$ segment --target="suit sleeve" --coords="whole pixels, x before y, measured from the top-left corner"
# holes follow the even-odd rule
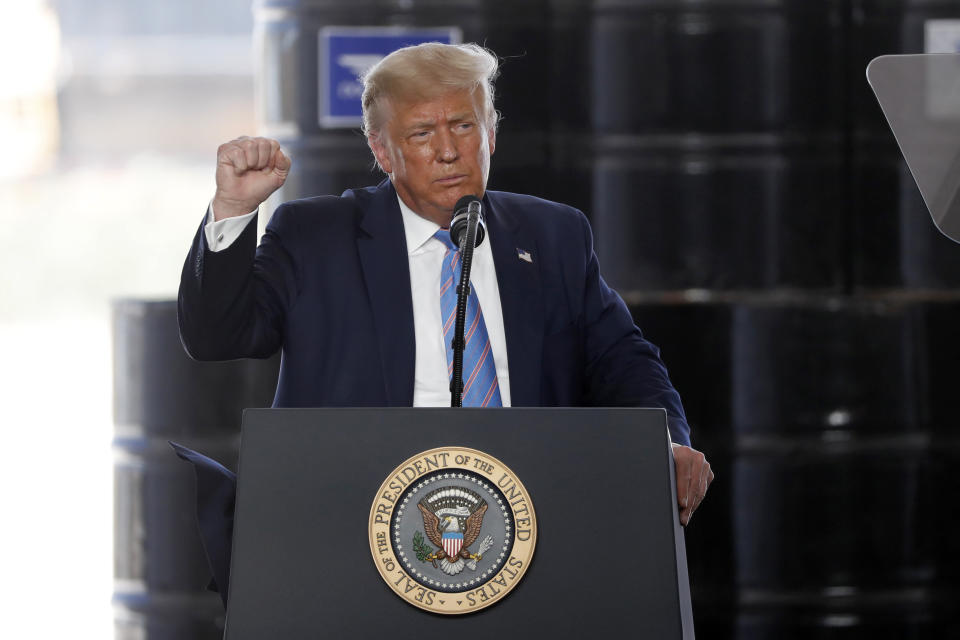
[[[181,340],[189,356],[199,360],[228,360],[246,357],[266,358],[280,350],[287,313],[296,302],[300,279],[291,240],[296,238],[295,218],[288,209],[288,205],[282,205],[275,213],[258,248],[255,216],[234,243],[222,251],[214,252],[208,248],[202,223],[195,237],[182,271],[178,299],[178,318]]]
[[[644,338],[620,296],[607,285],[600,274],[598,260],[593,247],[593,236],[587,219],[580,214],[582,231],[585,272],[583,315],[585,341],[586,395],[591,404],[598,406],[663,407],[667,412],[672,442],[690,446],[689,428],[679,395],[672,385],[658,348]]]

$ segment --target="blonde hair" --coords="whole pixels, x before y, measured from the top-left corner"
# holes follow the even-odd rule
[[[498,60],[492,52],[476,44],[450,45],[433,42],[402,48],[391,53],[368,70],[362,77],[364,88],[362,96],[363,132],[369,138],[378,136],[386,118],[385,109],[392,100],[428,100],[457,90],[480,91],[487,126],[495,129],[499,117],[493,106],[494,91],[493,82],[498,72]]]

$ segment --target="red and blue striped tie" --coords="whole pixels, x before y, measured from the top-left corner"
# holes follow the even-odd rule
[[[462,406],[467,407],[498,407],[502,406],[495,364],[486,327],[475,289],[471,287],[466,308],[464,337],[465,343],[463,362],[463,383]],[[451,239],[448,230],[441,229],[433,236],[444,243],[447,248],[441,269],[440,299],[444,338],[447,350],[448,378],[452,378],[453,366],[453,355],[452,342],[455,330],[457,289],[461,276],[460,254]]]

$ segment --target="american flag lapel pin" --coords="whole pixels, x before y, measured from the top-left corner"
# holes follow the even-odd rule
[[[530,252],[523,249],[517,248],[517,254],[519,259],[524,261],[528,263],[532,263],[533,261]]]

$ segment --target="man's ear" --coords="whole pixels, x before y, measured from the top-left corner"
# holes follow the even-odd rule
[[[392,174],[392,164],[390,161],[389,153],[379,135],[379,134],[368,136],[368,144],[380,168],[388,175]]]
[[[494,127],[489,127],[487,132],[488,138],[489,152],[491,156],[494,153],[496,144],[496,131]]]

